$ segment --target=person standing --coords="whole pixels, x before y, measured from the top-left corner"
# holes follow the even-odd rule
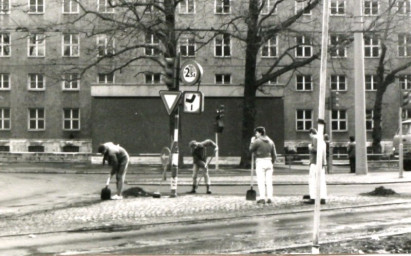
[[[108,164],[112,166],[112,168],[106,183],[106,187],[108,187],[111,179],[114,174],[116,175],[116,183],[117,193],[110,199],[118,200],[123,199],[122,194],[125,178],[129,161],[129,156],[126,150],[122,147],[111,142],[107,142],[103,144],[100,144],[97,151],[103,155],[103,166],[107,160]]]
[[[276,152],[275,144],[267,135],[264,127],[260,126],[260,127],[255,128],[255,136],[251,137],[251,142],[249,148],[250,152],[254,154],[256,163],[256,171],[259,194],[259,199],[256,203],[263,204],[268,203],[272,203],[273,197],[273,183],[272,179],[273,173],[273,166],[277,157]]]
[[[350,173],[355,173],[356,171],[356,161],[355,154],[356,156],[355,149],[356,145],[355,138],[354,136],[350,136],[349,139],[349,141],[347,149],[349,159],[350,169]]]
[[[305,199],[309,199],[308,203],[313,204],[315,203],[316,193],[316,185],[317,165],[316,160],[317,162],[317,145],[318,141],[317,134],[317,129],[311,128],[309,132],[309,135],[311,139],[311,144],[308,145],[310,155],[309,178],[309,195],[302,198]],[[319,163],[322,165],[320,173],[320,187],[321,193],[320,191],[321,204],[325,204],[327,196],[326,184],[325,175],[325,166],[327,165],[326,154],[326,145],[324,141],[322,147],[323,152],[322,163]]]
[[[198,171],[203,170],[204,179],[206,184],[207,192],[206,190],[207,195],[212,193],[210,189],[211,184],[211,180],[210,180],[208,167],[206,163],[207,156],[206,155],[206,147],[214,147],[214,152],[218,152],[218,147],[216,143],[210,139],[207,139],[201,142],[195,140],[189,141],[189,146],[191,149],[193,160],[193,176],[192,174],[193,181],[192,190],[187,193],[193,194],[196,193]]]

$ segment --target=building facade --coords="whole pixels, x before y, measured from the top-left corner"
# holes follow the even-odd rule
[[[146,46],[135,50],[135,55],[144,57],[122,68],[116,59],[107,59],[97,62],[99,56],[115,55],[130,43],[104,32],[105,23],[96,17],[103,15],[115,15],[119,13],[109,0],[91,0],[78,2],[74,0],[0,0],[0,136],[0,150],[11,152],[95,152],[97,144],[106,141],[120,143],[133,154],[157,153],[170,144],[169,131],[169,118],[158,92],[165,89],[161,67],[146,58],[158,54],[155,48],[161,44],[156,37],[136,33],[136,39]],[[212,0],[184,0],[176,7],[176,28],[180,31],[178,48],[182,62],[194,59],[203,66],[204,72],[200,85],[190,86],[180,85],[180,91],[202,91],[205,96],[205,112],[197,115],[181,114],[182,154],[188,154],[188,140],[214,138],[215,110],[220,105],[226,106],[225,129],[219,137],[220,154],[224,156],[236,156],[240,155],[242,120],[242,98],[244,94],[245,46],[243,41],[227,34],[214,36],[212,32],[238,15],[248,11],[248,1]],[[292,70],[267,83],[257,93],[256,125],[265,125],[268,133],[275,141],[279,152],[305,152],[309,141],[308,130],[316,125],[318,109],[319,60],[305,66]],[[333,139],[337,148],[344,148],[349,136],[355,134],[354,106],[353,45],[340,43],[352,32],[354,2],[346,0],[332,0],[330,7],[330,54],[327,87],[339,92],[340,105],[327,112],[326,119],[331,123]],[[312,10],[305,12],[293,26],[264,43],[258,56],[257,76],[262,76],[282,55],[287,49],[294,45],[290,59],[303,61],[319,51],[322,6],[318,5]],[[400,72],[384,94],[382,109],[383,151],[390,152],[392,138],[398,126],[399,90],[411,88],[411,68],[406,68]],[[410,1],[398,1],[394,8],[397,25],[390,32],[390,65],[387,69],[403,65],[411,59],[411,37],[408,28],[410,24]],[[376,94],[376,70],[381,52],[381,39],[372,32],[364,36],[367,121],[367,142],[371,143],[373,107]],[[287,1],[271,11],[277,1],[263,1],[261,16],[269,15],[273,23],[304,8],[309,2]],[[387,1],[364,0],[363,13],[367,25],[386,10]],[[193,31],[200,33],[192,38]],[[144,4],[151,1],[135,1]]]

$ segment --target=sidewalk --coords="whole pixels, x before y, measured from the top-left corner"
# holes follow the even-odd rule
[[[399,173],[398,169],[392,168],[369,168],[367,174],[350,174],[348,166],[337,165],[333,167],[333,173],[326,175],[327,184],[334,185],[357,184],[373,184],[400,183],[411,182],[411,172],[403,172],[403,177],[399,179]],[[63,163],[14,163],[10,164],[0,164],[0,173],[32,173],[55,174],[108,174],[110,170],[110,166]],[[250,184],[250,169],[242,169],[231,166],[222,166],[217,170],[213,169],[214,165],[210,167],[210,175],[213,185],[246,185]],[[274,170],[273,184],[287,184],[294,185],[307,184],[308,180],[308,165],[294,165],[276,164]],[[160,178],[163,171],[162,166],[158,165],[130,165],[127,174],[129,175],[133,174],[134,178],[128,179],[128,184],[133,185],[155,185],[160,183]],[[191,166],[185,166],[179,169],[178,179],[178,183],[182,185],[192,185],[192,171]],[[167,171],[167,178],[170,178],[171,173]],[[254,173],[254,185],[256,181],[255,172]]]

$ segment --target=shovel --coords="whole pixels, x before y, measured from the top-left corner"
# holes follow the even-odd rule
[[[205,172],[203,169],[202,175],[200,177],[198,182],[197,183],[196,188],[197,190],[199,185],[201,181],[201,180],[204,175],[204,171]],[[207,169],[209,164],[213,158],[215,156],[211,156],[207,162],[205,166],[206,170]]]
[[[253,188],[253,179],[254,163],[254,153],[252,154],[251,165],[251,179],[250,183],[251,187],[246,193],[246,200],[255,201],[256,199],[256,192]]]
[[[105,187],[101,190],[101,200],[110,200],[111,198],[111,191],[107,186]]]
[[[161,198],[161,194],[160,191],[159,191],[162,185],[163,180],[166,180],[166,176],[165,174],[167,170],[168,166],[169,165],[165,165],[164,168],[160,182],[160,183],[159,187],[157,191],[153,193],[153,198]]]

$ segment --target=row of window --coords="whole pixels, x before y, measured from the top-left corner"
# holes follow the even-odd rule
[[[46,113],[44,108],[29,108],[28,113],[27,126],[29,131],[42,131],[46,129]],[[66,108],[62,110],[62,129],[65,130],[76,131],[80,130],[80,109],[76,108]],[[11,112],[10,108],[0,108],[0,130],[10,130],[12,126],[11,119]]]
[[[363,0],[363,14],[367,16],[374,16],[380,14],[380,0]],[[231,14],[233,0],[214,0],[214,14]],[[330,15],[343,16],[347,14],[346,0],[332,0],[330,4]],[[79,0],[63,0],[62,5],[62,14],[80,14],[80,9]],[[46,0],[28,0],[28,14],[41,14],[45,13],[46,4]],[[115,0],[97,0],[96,11],[102,13],[115,13]],[[196,0],[182,0],[179,4],[179,13],[184,14],[196,14]],[[260,2],[265,6],[261,6],[261,14],[266,15],[276,14],[277,10],[276,9],[272,10],[277,0],[267,0]],[[411,13],[410,0],[397,0],[396,3],[397,13],[407,15]],[[0,14],[9,14],[11,9],[10,4],[11,0],[0,0]],[[307,2],[295,1],[295,13],[305,8],[307,4]],[[155,11],[154,4],[159,4],[152,0],[145,0],[144,2],[148,4],[153,3],[153,6],[148,6],[143,10],[146,12],[151,12]],[[311,15],[311,11],[307,10],[302,14],[307,15]]]
[[[75,91],[80,91],[80,82],[79,75],[75,73],[70,73],[68,74],[64,74],[62,84],[62,90]],[[28,75],[28,90],[46,90],[46,79],[44,74],[33,73]],[[295,87],[296,91],[312,91],[314,82],[311,75],[296,75],[296,82]],[[330,75],[330,88],[334,91],[347,91],[348,88],[347,83],[347,77],[344,75]],[[377,80],[376,75],[365,75],[365,91],[373,91],[377,90]],[[0,90],[10,90],[11,88],[10,73],[0,73]],[[108,74],[98,74],[97,79],[98,84],[115,84],[115,77],[113,73]],[[159,73],[152,73],[148,74],[145,74],[145,84],[158,84],[163,83],[161,79],[162,75]],[[398,78],[400,88],[404,90],[411,90],[411,75],[400,75]],[[230,84],[232,83],[231,74],[215,74],[215,84],[219,85]],[[278,79],[267,82],[273,85],[278,84]]]
[[[309,109],[300,109],[296,111],[296,131],[303,131],[305,132],[309,130],[314,127],[314,111]],[[332,110],[331,117],[331,125],[332,131],[340,132],[344,132],[348,131],[348,116],[346,110]],[[374,126],[373,117],[374,113],[372,109],[368,109],[366,112],[366,131],[372,131]]]
[[[46,37],[44,33],[33,33],[28,36],[27,53],[27,57],[46,57]],[[62,34],[62,57],[80,57],[80,34],[77,33],[73,34]],[[345,35],[339,34],[332,34],[330,37],[330,56],[333,57],[343,58],[347,57],[347,39]],[[214,57],[232,57],[232,41],[230,35],[217,35],[214,40]],[[376,34],[364,34],[364,56],[370,58],[380,57],[381,52],[380,37]],[[307,58],[312,56],[313,52],[313,41],[310,36],[300,35],[295,37],[295,41],[297,45],[295,52],[295,57],[300,58]],[[106,35],[97,35],[97,57],[112,56],[115,52],[115,39]],[[398,37],[397,53],[399,57],[411,57],[411,33],[400,33]],[[179,46],[182,57],[196,57],[197,45],[194,38],[186,37],[182,37],[179,41]],[[277,35],[267,41],[262,47],[261,52],[261,57],[273,58],[278,57],[279,51],[279,41]],[[160,55],[160,40],[151,34],[147,34],[145,41],[145,56],[156,56]],[[0,57],[10,57],[12,44],[10,34],[4,32],[0,34]]]

